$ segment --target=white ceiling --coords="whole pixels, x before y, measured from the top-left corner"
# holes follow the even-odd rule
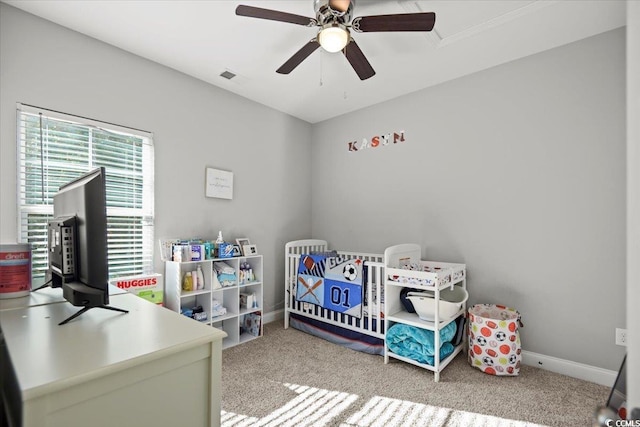
[[[161,0],[1,0],[23,10],[77,31],[309,122],[314,123],[471,73],[565,44],[625,25],[625,0],[505,0],[429,0],[421,1],[399,0],[356,0],[354,16],[419,12],[436,12],[436,25],[431,33],[352,33],[354,38],[377,73],[374,77],[361,82],[342,53],[329,54],[319,48],[289,75],[276,74],[275,70],[315,35],[318,29],[285,23],[235,16],[236,5],[243,4],[314,17],[313,0],[260,1],[202,0],[197,1]],[[227,70],[238,75],[228,81],[219,75]]]

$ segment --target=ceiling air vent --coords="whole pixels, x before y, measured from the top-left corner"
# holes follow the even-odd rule
[[[237,75],[227,70],[220,74],[220,76],[226,79],[230,80],[236,76]]]

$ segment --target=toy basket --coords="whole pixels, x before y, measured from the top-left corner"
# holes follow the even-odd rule
[[[488,374],[494,375],[517,376],[520,370],[521,362],[521,345],[518,327],[522,327],[521,318],[518,311],[501,305],[478,304],[468,309],[469,325],[468,329],[469,349],[468,357],[470,365]]]

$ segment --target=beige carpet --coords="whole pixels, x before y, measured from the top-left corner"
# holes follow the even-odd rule
[[[524,365],[518,377],[496,377],[484,374],[468,365],[464,354],[460,354],[440,375],[440,382],[435,383],[431,372],[397,360],[385,365],[382,357],[362,353],[347,349],[291,328],[285,330],[281,321],[265,325],[263,337],[223,351],[222,374],[222,411],[223,426],[351,426],[530,426],[535,425],[558,426],[590,426],[595,409],[606,401],[610,388]]]

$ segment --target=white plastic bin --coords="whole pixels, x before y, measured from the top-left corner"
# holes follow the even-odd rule
[[[466,290],[458,285],[453,287],[444,289],[439,292],[439,321],[447,320],[453,317],[461,310],[462,306],[468,299],[468,294]],[[411,301],[416,312],[421,320],[434,321],[435,317],[435,312],[436,302],[434,296],[434,291],[426,290],[425,291],[409,292],[406,298]]]

